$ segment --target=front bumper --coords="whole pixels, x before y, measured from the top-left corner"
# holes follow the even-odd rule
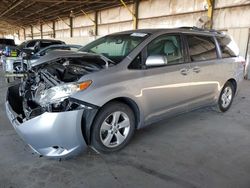
[[[8,101],[6,101],[5,106],[7,115],[11,123],[16,131],[23,140],[37,153],[43,156],[54,158],[61,158],[70,157],[78,154],[86,149],[87,145],[83,137],[81,127],[81,123],[83,112],[85,110],[78,110],[65,112],[53,113],[46,112],[41,115],[27,121],[23,121],[19,115],[15,112]]]

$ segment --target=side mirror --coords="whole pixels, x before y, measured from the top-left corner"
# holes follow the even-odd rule
[[[167,58],[166,56],[158,55],[152,55],[154,56],[149,56],[146,61],[146,66],[149,67],[154,67],[167,65]]]

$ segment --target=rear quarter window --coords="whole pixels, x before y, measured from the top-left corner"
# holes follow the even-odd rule
[[[235,57],[237,57],[239,54],[239,49],[237,45],[231,37],[227,36],[223,37],[217,37],[217,40],[219,44],[221,50],[222,58]]]
[[[187,35],[187,40],[189,48],[189,54],[192,62],[203,61],[217,59],[217,55],[216,46],[212,37],[208,36],[192,35]]]

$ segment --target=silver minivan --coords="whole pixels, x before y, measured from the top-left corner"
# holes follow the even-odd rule
[[[221,112],[227,111],[230,107],[234,97],[238,90],[240,83],[243,79],[244,59],[240,57],[238,47],[229,36],[216,31],[201,30],[196,28],[179,28],[175,29],[155,29],[135,30],[112,34],[101,38],[85,46],[77,52],[63,51],[55,51],[39,59],[28,73],[26,81],[18,85],[9,88],[6,103],[6,112],[13,126],[26,143],[35,151],[43,156],[60,158],[75,155],[90,146],[98,151],[107,153],[117,151],[126,146],[136,130],[165,118],[193,110],[208,105],[216,105]]]

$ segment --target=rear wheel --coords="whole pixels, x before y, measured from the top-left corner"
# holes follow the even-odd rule
[[[112,102],[104,106],[98,114],[94,122],[91,137],[91,143],[94,148],[100,152],[108,153],[116,151],[121,149],[126,146],[132,137],[134,133],[135,129],[135,119],[134,114],[130,107],[125,104],[116,102]]]
[[[226,112],[230,107],[233,101],[234,96],[235,92],[235,89],[232,83],[231,82],[227,82],[224,86],[219,97],[218,103],[218,107],[221,112]]]

